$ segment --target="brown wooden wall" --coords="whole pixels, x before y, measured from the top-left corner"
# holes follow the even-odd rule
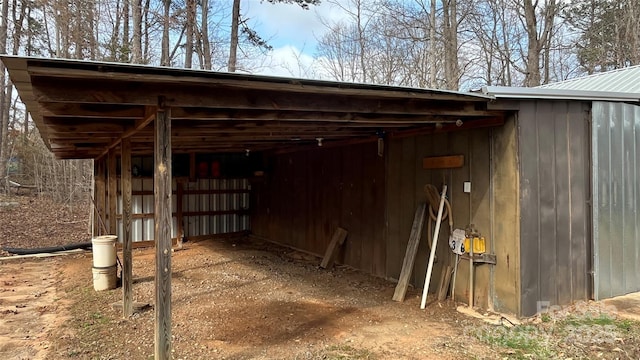
[[[426,201],[423,189],[425,184],[431,184],[441,189],[443,183],[448,184],[448,197],[452,207],[454,228],[464,229],[468,224],[473,224],[487,240],[487,252],[496,254],[497,265],[476,265],[474,277],[474,305],[518,314],[518,232],[517,169],[514,120],[510,119],[504,126],[414,137],[395,140],[389,143],[387,183],[388,187],[387,200],[388,227],[387,232],[387,277],[397,279],[400,272],[415,210],[419,203]],[[436,254],[438,260],[435,265],[430,290],[434,292],[444,265],[454,264],[455,257],[447,246],[449,232],[448,223],[443,223]],[[419,288],[423,287],[430,249],[426,243],[426,228],[422,236],[413,272],[412,283]],[[423,169],[422,161],[425,156],[464,155],[464,166],[453,169]],[[456,281],[456,297],[458,301],[467,302],[469,285],[469,261],[460,261]],[[465,181],[471,181],[471,193],[465,193],[462,186]]]
[[[252,214],[251,227],[254,234],[323,256],[335,227],[340,226],[348,230],[349,235],[338,261],[381,277],[395,280],[399,277],[416,208],[420,202],[426,201],[423,188],[426,183],[440,188],[444,182],[449,186],[448,194],[453,210],[454,228],[464,228],[472,222],[487,239],[487,252],[497,254],[498,265],[480,265],[476,267],[474,301],[478,306],[517,313],[518,295],[517,275],[518,267],[518,236],[517,167],[513,118],[506,126],[387,140],[384,158],[378,157],[375,143],[278,155],[269,158],[265,178],[252,183]],[[438,260],[434,268],[432,284],[438,283],[443,266],[454,262],[454,257],[448,247],[449,228],[444,222],[437,251]],[[425,223],[411,282],[417,288],[423,287],[429,253],[426,237],[427,227]],[[422,169],[423,157],[464,154],[464,166],[456,169],[434,170]],[[457,300],[466,302],[468,294],[468,261],[460,261],[456,286]],[[463,193],[464,181],[472,181],[472,193]]]
[[[447,195],[452,207],[454,227],[463,229],[471,222],[491,242],[491,226],[489,205],[490,177],[489,129],[477,129],[477,130],[438,134],[394,140],[389,146],[388,201],[389,226],[387,236],[387,277],[397,279],[401,269],[415,210],[418,204],[427,201],[423,188],[427,184],[432,184],[441,191],[443,183],[448,185]],[[443,266],[454,264],[455,257],[448,247],[449,227],[447,219],[443,224],[437,247],[437,262],[435,263],[430,290],[435,291]],[[427,243],[427,221],[425,223],[413,272],[412,283],[419,288],[423,288],[430,249]],[[450,169],[423,169],[422,158],[447,155],[464,155],[464,167]],[[477,284],[475,297],[478,304],[485,307],[488,305],[489,277],[489,266],[478,266],[475,277]],[[468,262],[461,261],[458,270],[456,290],[460,301],[466,301],[468,278]],[[470,194],[462,192],[464,181],[472,181],[472,190]]]
[[[265,177],[252,183],[252,216],[251,227],[254,234],[320,255],[324,254],[334,230],[339,226],[345,228],[349,233],[344,247],[338,257],[338,261],[378,276],[385,276],[386,255],[385,240],[385,158],[377,156],[377,143],[368,143],[346,147],[319,149],[278,155],[268,158]]]

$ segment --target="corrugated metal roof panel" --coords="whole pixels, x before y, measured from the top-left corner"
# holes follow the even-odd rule
[[[629,67],[582,77],[544,85],[537,88],[550,89],[578,90],[583,91],[602,91],[624,93],[640,94],[640,65]]]

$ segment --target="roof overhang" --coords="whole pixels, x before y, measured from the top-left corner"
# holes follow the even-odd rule
[[[326,143],[370,139],[384,134],[394,136],[460,128],[497,125],[504,121],[504,112],[486,109],[493,96],[424,89],[262,76],[126,64],[8,56],[1,56],[12,80],[46,143],[58,158],[96,158],[105,154],[108,149],[116,148],[123,137],[130,137],[134,154],[152,153],[153,147],[153,123],[159,102],[171,109],[172,125],[172,146],[175,152],[223,152],[262,151],[316,144],[319,137]]]
[[[543,88],[539,87],[535,88],[509,87],[495,86],[485,86],[480,91],[482,94],[500,99],[536,99],[559,100],[594,101],[631,102],[640,102],[640,94],[634,93],[603,91],[592,91],[548,88]]]

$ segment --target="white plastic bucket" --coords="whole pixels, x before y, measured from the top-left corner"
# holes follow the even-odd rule
[[[99,268],[107,268],[116,265],[116,247],[117,235],[102,235],[104,236],[99,236],[92,239],[93,266]]]
[[[93,283],[95,291],[111,290],[116,288],[117,280],[117,268],[115,264],[113,266],[105,268],[98,268],[94,267],[92,268],[93,276]]]

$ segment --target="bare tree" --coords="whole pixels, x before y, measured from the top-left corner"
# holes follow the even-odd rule
[[[170,32],[170,16],[171,0],[163,0],[164,9],[163,26],[162,40],[161,51],[161,57],[160,66],[170,66],[169,42]]]
[[[540,6],[538,0],[523,0],[519,6],[524,22],[528,41],[526,61],[525,79],[524,86],[537,86],[541,84],[541,74],[540,70],[542,53],[547,50],[549,45],[556,18],[559,12],[559,7],[555,0],[547,0]],[[540,15],[540,20],[538,17],[538,11]],[[519,0],[515,3],[520,4]]]
[[[8,92],[6,69],[3,63],[0,62],[0,187],[4,188],[6,184],[7,168],[7,153],[9,108],[10,98]],[[6,54],[7,49],[8,27],[9,0],[2,0],[2,6],[1,11],[2,17],[0,20],[0,54]]]
[[[203,68],[211,71],[212,65],[211,48],[210,44],[208,28],[209,6],[208,0],[202,0],[201,8],[202,6],[201,15],[202,13],[201,20],[200,43],[202,44],[201,49],[201,57],[203,60]]]
[[[194,32],[195,28],[196,6],[196,0],[187,0],[186,13],[186,31],[185,54],[185,62],[184,64],[185,68],[192,68],[192,59],[194,48]]]
[[[132,20],[133,26],[132,49],[132,63],[142,63],[142,0],[132,0]]]
[[[236,72],[237,60],[238,38],[238,32],[240,20],[240,0],[234,0],[233,2],[232,19],[231,26],[230,49],[229,53],[228,70],[230,72]]]

